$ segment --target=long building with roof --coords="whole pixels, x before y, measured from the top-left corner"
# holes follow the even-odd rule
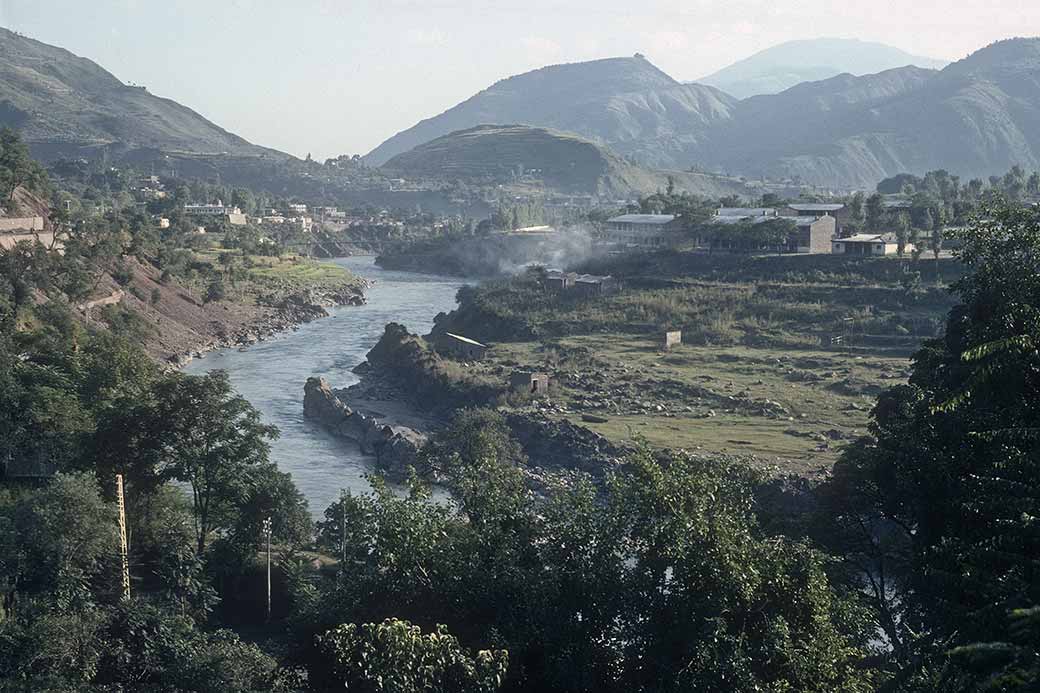
[[[624,214],[612,218],[607,221],[605,238],[608,242],[627,247],[650,249],[674,245],[679,239],[678,231],[682,228],[681,222],[676,216],[668,214]]]

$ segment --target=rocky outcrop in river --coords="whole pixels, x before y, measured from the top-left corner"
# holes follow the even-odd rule
[[[364,454],[375,455],[378,467],[388,478],[399,481],[407,477],[409,468],[418,465],[417,453],[427,441],[425,434],[404,426],[384,424],[374,417],[353,409],[340,400],[325,379],[313,377],[307,380],[304,390],[304,415],[318,422],[334,435],[356,442]]]

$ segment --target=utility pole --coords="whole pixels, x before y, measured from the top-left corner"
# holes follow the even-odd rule
[[[271,518],[269,517],[263,521],[263,530],[266,540],[267,564],[267,576],[266,574],[267,586],[266,617],[266,621],[270,623],[271,615],[271,535],[272,531]]]
[[[341,521],[341,561],[340,570],[345,569],[346,555],[346,512],[345,493],[341,491],[340,501]]]
[[[122,581],[122,595],[123,599],[129,601],[130,597],[130,583],[128,559],[127,532],[123,478],[122,474],[116,474],[116,484],[119,524],[121,565]]]

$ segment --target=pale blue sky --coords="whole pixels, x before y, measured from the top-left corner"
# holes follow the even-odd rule
[[[996,39],[1019,35],[1040,35],[1040,3],[1036,0],[882,0],[839,2],[832,0],[576,0],[564,3],[547,0],[338,0],[0,0],[0,24],[96,61],[122,79],[147,86],[152,93],[177,100],[248,140],[303,156],[310,151],[317,159],[344,153],[364,153],[394,133],[451,106],[501,78],[547,64],[642,53],[676,79],[694,80],[766,47],[791,39],[838,36],[885,42],[916,54],[955,60]]]

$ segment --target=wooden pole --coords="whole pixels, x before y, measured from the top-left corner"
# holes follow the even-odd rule
[[[271,518],[264,519],[263,527],[266,538],[267,567],[266,570],[267,595],[266,608],[266,620],[270,623],[271,615],[271,594],[272,590],[271,579],[271,535],[272,531]]]
[[[130,582],[128,558],[127,531],[123,478],[122,474],[116,474],[116,481],[117,499],[119,519],[120,547],[122,582],[122,596],[124,600],[130,600]]]
[[[346,555],[346,517],[345,494],[341,491],[340,501],[341,519],[341,563],[340,568],[341,570],[345,569]]]

